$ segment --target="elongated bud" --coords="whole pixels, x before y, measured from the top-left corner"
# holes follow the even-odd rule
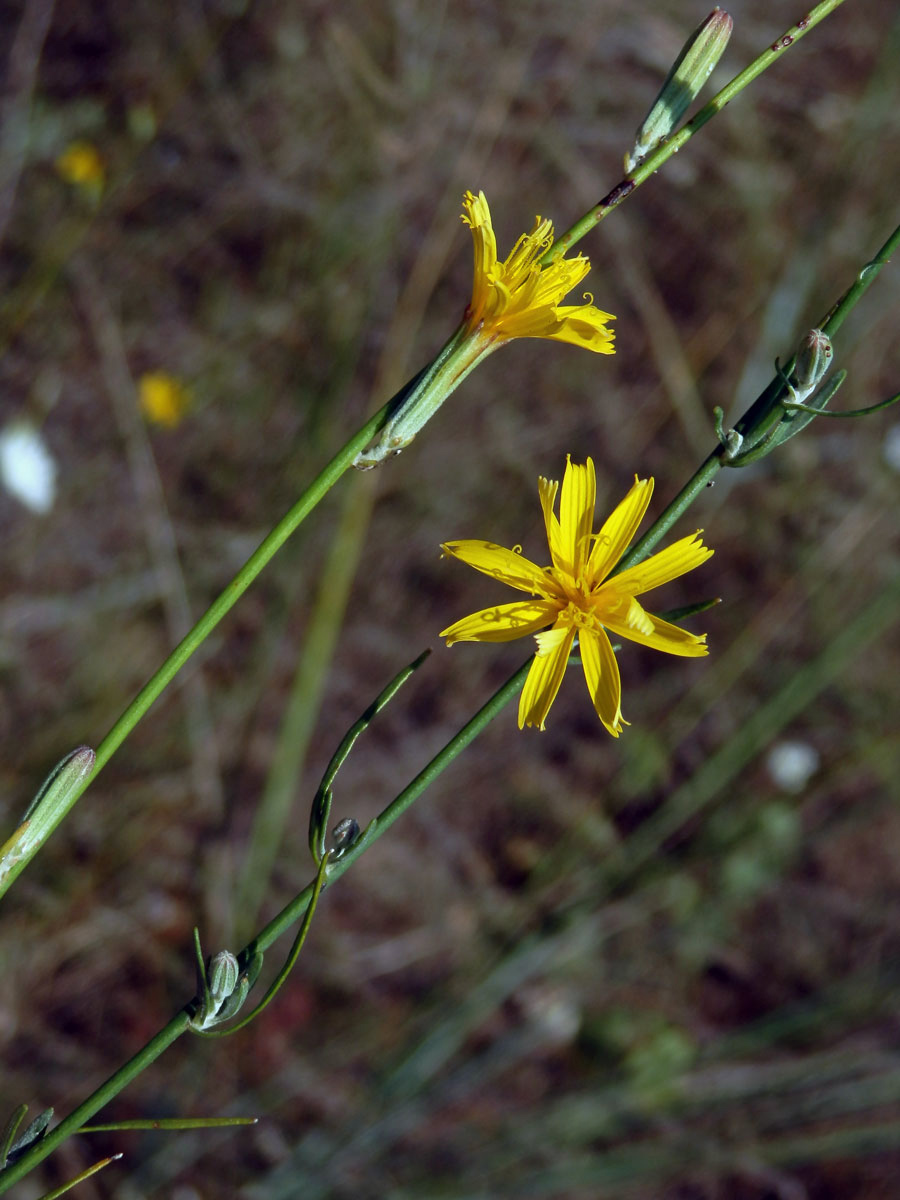
[[[19,827],[0,849],[0,896],[2,894],[68,812],[80,792],[82,785],[93,769],[96,758],[95,752],[87,746],[81,746],[67,755],[55,766],[30,804]]]
[[[703,86],[725,50],[733,28],[733,18],[717,6],[689,38],[669,73],[657,98],[637,133],[634,148],[625,157],[625,171],[630,172],[642,162],[644,158],[672,133]]]
[[[833,355],[832,343],[825,333],[817,329],[812,329],[807,333],[798,346],[794,369],[791,380],[800,401],[804,400],[819,384],[831,363]]]
[[[208,970],[204,970],[198,932],[195,928],[195,949],[197,960],[199,989],[196,1001],[196,1010],[190,1020],[191,1028],[200,1033],[212,1029],[235,1016],[242,1006],[261,969],[263,958],[260,952],[255,953],[247,969],[241,973],[237,957],[230,951],[224,950],[217,953],[210,961]]]
[[[90,747],[80,746],[60,760],[47,777],[26,811],[23,820],[31,818],[40,807],[46,807],[65,799],[71,790],[78,785],[93,768],[97,756]]]
[[[209,991],[217,1010],[225,999],[231,995],[237,985],[239,977],[239,969],[236,955],[226,950],[216,954],[211,961],[208,974]]]

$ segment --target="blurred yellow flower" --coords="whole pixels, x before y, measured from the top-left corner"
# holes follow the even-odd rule
[[[520,698],[518,724],[545,727],[546,716],[558,692],[576,636],[588,689],[600,721],[614,737],[622,731],[621,683],[616,659],[607,632],[674,655],[699,656],[707,654],[706,635],[696,635],[647,612],[635,598],[698,567],[712,555],[696,533],[610,578],[649,506],[654,479],[636,480],[632,488],[595,535],[593,531],[596,488],[594,464],[589,457],[583,466],[567,461],[560,497],[559,518],[554,511],[559,482],[540,478],[539,489],[552,565],[542,568],[515,551],[484,541],[468,540],[445,543],[443,551],[533,598],[484,609],[461,620],[441,632],[449,645],[462,640],[503,642],[534,634],[538,647]]]
[[[138,384],[139,401],[142,412],[148,421],[169,428],[174,428],[179,424],[190,405],[190,392],[184,385],[171,375],[161,371],[142,374]]]
[[[614,333],[606,326],[614,317],[590,304],[562,306],[561,301],[590,271],[589,259],[580,254],[568,259],[561,257],[542,268],[539,260],[553,244],[553,224],[538,216],[531,232],[521,235],[505,260],[499,261],[489,207],[483,192],[477,194],[467,191],[463,200],[463,221],[471,227],[474,246],[474,277],[472,298],[466,316],[467,327],[489,341],[502,341],[515,338],[538,337],[568,342],[599,353],[614,354]]]
[[[77,140],[72,142],[56,160],[55,165],[58,174],[65,182],[97,193],[102,189],[105,179],[105,165],[97,148],[94,144],[84,140]]]

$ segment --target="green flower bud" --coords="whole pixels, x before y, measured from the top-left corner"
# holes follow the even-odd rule
[[[347,817],[339,821],[332,830],[332,834],[335,857],[340,857],[354,844],[359,835],[360,827],[357,821],[353,818]]]
[[[216,954],[211,961],[208,974],[208,981],[211,998],[217,1009],[232,993],[237,985],[239,977],[239,969],[236,956],[229,951],[225,950]]]
[[[6,890],[71,808],[85,780],[93,770],[96,759],[95,751],[86,746],[81,746],[67,755],[55,766],[30,804],[20,825],[0,849],[0,896]]]
[[[198,1032],[207,1031],[228,1020],[240,1010],[262,966],[263,956],[258,952],[253,956],[246,971],[241,974],[237,957],[232,952],[225,950],[218,952],[210,961],[208,969],[204,970],[198,932],[194,930],[199,982],[196,1011],[190,1021],[191,1027]]]
[[[833,355],[832,343],[825,333],[817,329],[812,329],[805,336],[798,347],[791,381],[796,393],[795,399],[800,402],[806,399],[818,386],[831,363]]]
[[[637,133],[634,147],[625,157],[625,173],[633,171],[647,155],[670,136],[703,86],[725,50],[733,28],[733,18],[717,6],[689,38],[670,71],[657,98]]]

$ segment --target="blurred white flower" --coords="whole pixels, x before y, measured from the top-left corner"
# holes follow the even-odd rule
[[[894,423],[886,432],[883,444],[883,456],[886,464],[900,473],[900,423]]]
[[[7,491],[33,512],[46,513],[53,507],[56,491],[56,464],[38,430],[26,421],[15,421],[4,427],[0,433],[0,482]]]
[[[802,791],[819,766],[821,760],[818,753],[810,744],[800,741],[784,741],[774,745],[767,756],[767,768],[774,783],[784,791],[797,794]]]

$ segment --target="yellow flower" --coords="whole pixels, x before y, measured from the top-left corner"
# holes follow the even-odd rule
[[[474,277],[472,298],[466,314],[467,327],[494,342],[526,337],[540,337],[568,342],[599,353],[614,354],[613,333],[606,324],[616,318],[589,303],[561,307],[561,301],[590,271],[590,261],[581,254],[569,259],[561,257],[543,268],[539,261],[553,243],[553,223],[538,216],[531,232],[521,235],[505,261],[499,262],[489,208],[483,191],[476,196],[469,190],[463,198],[463,221],[471,227],[474,246]]]
[[[164,372],[158,371],[142,375],[138,384],[139,404],[148,421],[169,428],[176,428],[190,405],[190,394],[187,388],[175,378]]]
[[[449,645],[462,640],[500,642],[535,634],[538,648],[520,698],[518,724],[542,728],[558,691],[577,636],[588,690],[599,718],[613,737],[622,732],[621,689],[617,660],[606,632],[674,655],[699,656],[707,654],[706,635],[696,635],[647,612],[635,598],[699,566],[713,554],[694,533],[638,564],[610,577],[641,522],[652,496],[653,479],[636,480],[631,490],[595,534],[593,530],[596,486],[594,464],[589,457],[583,466],[568,461],[561,489],[559,518],[554,511],[559,482],[539,478],[539,489],[552,565],[542,568],[516,552],[485,541],[469,540],[446,543],[442,549],[485,574],[528,594],[532,598],[484,609],[461,620],[441,632]]]
[[[474,246],[474,276],[472,297],[459,327],[429,366],[413,382],[375,440],[354,458],[354,467],[367,471],[406,447],[473,368],[494,351],[514,338],[545,338],[571,343],[598,353],[614,354],[613,333],[606,325],[615,318],[587,302],[581,305],[561,305],[562,300],[590,270],[589,260],[581,254],[569,259],[560,257],[542,268],[540,260],[553,243],[551,222],[537,217],[532,231],[521,236],[504,262],[499,261],[488,205],[483,193],[465,192],[462,219],[471,227]]]
[[[92,191],[100,192],[105,179],[105,168],[102,157],[94,144],[83,140],[76,140],[69,144],[65,151],[55,160],[55,167],[60,177],[67,183]]]

